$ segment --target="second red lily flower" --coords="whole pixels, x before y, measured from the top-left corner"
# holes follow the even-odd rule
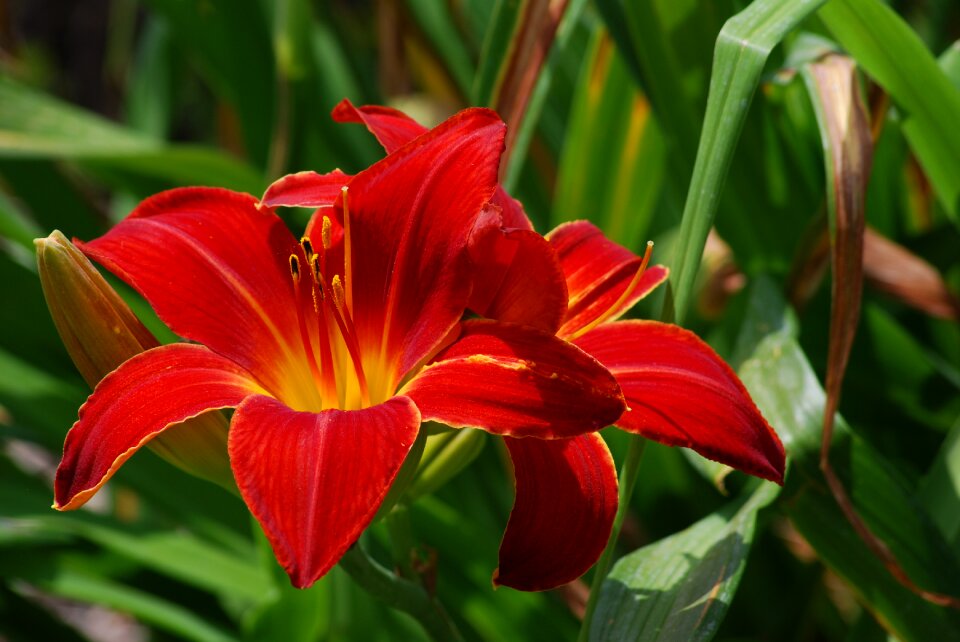
[[[640,320],[616,321],[635,304],[668,278],[668,270],[660,265],[648,267],[649,253],[642,258],[605,238],[602,232],[586,220],[563,224],[544,237],[537,234],[519,203],[498,186],[493,201],[498,209],[486,211],[471,239],[470,250],[476,276],[469,307],[480,315],[536,327],[573,343],[602,362],[615,376],[627,400],[627,409],[614,423],[622,429],[668,445],[688,447],[704,456],[757,476],[781,484],[786,460],[783,446],[732,369],[697,335],[672,324]],[[517,471],[517,504],[535,506],[540,521],[551,526],[541,530],[539,554],[530,556],[531,546],[520,538],[505,537],[500,553],[501,561],[512,560],[532,577],[549,576],[553,558],[566,553],[564,532],[582,532],[584,516],[591,514],[589,494],[581,493],[582,501],[570,503],[569,494],[560,498],[530,480],[528,474],[537,468],[539,445],[508,438],[507,443]],[[333,110],[335,120],[363,123],[389,152],[427,130],[399,111],[375,105],[357,108],[345,100]],[[600,551],[605,541],[598,528],[585,532],[581,550]],[[299,187],[307,189],[316,178],[304,176]],[[540,463],[540,474],[549,478],[550,467]],[[590,469],[584,465],[578,473],[586,480]],[[601,441],[595,448],[606,450]]]

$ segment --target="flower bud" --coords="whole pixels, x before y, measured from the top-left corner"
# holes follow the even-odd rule
[[[39,273],[43,292],[54,323],[68,352],[81,375],[92,388],[105,376],[129,358],[159,345],[157,341],[86,257],[60,231],[54,231],[48,237],[35,240]],[[235,492],[236,488],[227,453],[228,422],[220,411],[211,411],[165,431],[153,439],[148,446],[164,459],[189,473],[216,483]]]

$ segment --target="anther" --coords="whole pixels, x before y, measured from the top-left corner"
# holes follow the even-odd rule
[[[299,282],[300,277],[299,258],[295,254],[291,254],[289,258],[289,262],[290,270],[291,274],[295,281],[295,282]]]
[[[319,293],[320,299],[323,300],[325,295],[323,285],[323,277],[320,264],[320,256],[315,254],[310,258],[310,264],[313,277],[315,283],[318,287],[314,289]]]
[[[345,299],[343,286],[339,275],[334,275],[332,281],[332,289],[334,301],[336,305],[341,311],[344,309]]]
[[[328,216],[323,216],[321,228],[321,237],[323,248],[328,250],[331,246],[332,242],[331,235],[332,237],[332,223]]]
[[[300,240],[300,244],[308,261],[312,260],[314,253],[311,241],[309,237],[303,236]]]

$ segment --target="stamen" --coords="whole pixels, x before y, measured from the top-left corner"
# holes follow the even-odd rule
[[[624,291],[617,300],[600,315],[590,323],[568,336],[567,339],[572,341],[585,334],[613,316],[620,307],[633,295],[640,283],[651,258],[654,245],[653,241],[648,241],[645,252],[640,265],[632,280]]]
[[[323,289],[320,285],[322,277],[320,269],[320,256],[313,253],[310,257],[311,272],[313,277],[313,286],[311,290],[313,307],[317,318],[318,341],[320,346],[321,372],[320,386],[322,399],[331,402],[336,399],[337,403],[331,407],[343,404],[337,389],[336,376],[332,356],[332,351],[329,340],[328,324],[325,311]]]
[[[348,186],[343,186],[341,191],[342,197],[343,220],[344,232],[344,279],[345,301],[346,309],[350,314],[354,310],[352,286],[353,282],[351,230],[351,224],[348,197]]]
[[[301,278],[300,261],[297,255],[291,254],[289,258],[290,269],[294,285],[295,295],[295,303],[297,311],[298,324],[304,351],[310,368],[311,374],[316,384],[319,385],[321,381],[321,374],[317,365],[309,333],[307,329],[303,313],[303,301],[300,282]]]
[[[355,327],[348,311],[344,306],[345,298],[343,287],[339,275],[334,275],[332,282],[332,298],[335,308],[335,318],[351,358],[358,381],[362,399],[365,406],[370,404],[369,388],[363,369]]]

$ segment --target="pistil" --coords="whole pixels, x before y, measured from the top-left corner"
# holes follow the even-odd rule
[[[342,186],[341,193],[344,234],[344,276],[345,306],[349,315],[354,311],[352,286],[353,282],[352,257],[351,232],[351,220],[349,208],[348,190],[348,186]]]
[[[370,401],[369,389],[363,369],[355,326],[349,311],[346,306],[344,288],[338,275],[334,275],[332,282],[333,299],[337,314],[338,322],[353,363],[360,389],[364,405],[369,405]]]
[[[354,323],[345,303],[344,289],[340,277],[334,274],[332,283],[328,284],[324,275],[326,270],[326,253],[331,247],[331,223],[328,217],[323,217],[321,227],[321,247],[319,253],[315,252],[310,237],[301,238],[301,245],[309,263],[313,282],[312,300],[317,319],[321,362],[319,384],[325,407],[336,407],[345,408],[347,404],[347,382],[341,370],[339,380],[334,364],[331,329],[332,325],[336,326],[351,360],[356,377],[362,404],[367,407],[370,403],[369,389],[363,369]],[[329,320],[328,315],[333,318],[333,323]]]
[[[643,274],[648,267],[654,245],[653,241],[648,241],[646,247],[645,252],[640,265],[632,280],[617,300],[595,319],[585,326],[568,336],[566,340],[574,340],[592,330],[613,316],[616,312],[634,293],[641,282]]]

